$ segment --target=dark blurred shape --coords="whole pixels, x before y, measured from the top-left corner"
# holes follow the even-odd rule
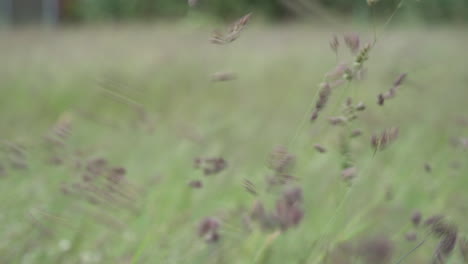
[[[362,242],[359,248],[359,254],[363,259],[365,264],[377,264],[377,263],[381,264],[390,263],[394,252],[394,246],[393,242],[384,236],[379,236],[377,237],[370,238]]]
[[[120,183],[125,179],[126,169],[122,167],[118,167],[110,169],[108,176],[107,174],[107,179],[111,182],[115,184],[119,184]]]
[[[383,93],[381,93],[377,96],[378,100],[378,105],[383,106],[386,100],[389,99],[393,98],[395,97],[397,92],[404,82],[407,76],[406,72],[402,74],[401,73],[398,77],[394,82],[392,87],[387,91]]]
[[[418,227],[422,219],[422,215],[421,212],[417,211],[415,211],[412,216],[411,219],[412,222],[414,226]]]
[[[319,96],[315,104],[315,108],[312,114],[310,119],[311,121],[315,121],[318,117],[319,112],[323,110],[326,105],[331,94],[332,88],[332,86],[327,82],[325,82],[320,84],[319,89]]]
[[[269,163],[269,168],[275,172],[279,174],[287,173],[291,171],[293,168],[295,164],[296,156],[288,152],[287,148],[283,146],[276,146],[270,154]]]
[[[258,193],[257,194],[257,189],[255,185],[256,184],[253,184],[250,180],[244,179],[243,185],[246,191],[256,196]]]
[[[325,153],[327,151],[326,148],[319,144],[315,144],[314,147],[317,151],[321,153]]]
[[[358,172],[356,167],[350,167],[345,169],[344,169],[341,174],[343,180],[348,182],[350,181],[356,177]]]
[[[455,248],[458,235],[458,230],[457,226],[445,220],[445,217],[441,215],[436,215],[429,218],[425,223],[430,230],[434,237],[436,237],[440,239],[433,256],[433,264],[442,264],[447,263],[447,260]]]
[[[405,234],[405,239],[408,241],[416,241],[417,239],[417,233],[413,231],[411,231]]]
[[[362,130],[358,129],[354,130],[351,132],[351,137],[360,137],[358,136],[362,135]]]
[[[226,160],[220,157],[221,158],[195,158],[194,163],[194,168],[203,170],[203,172],[205,176],[217,174],[226,169],[227,165],[227,164]]]
[[[189,182],[188,185],[193,188],[195,189],[199,189],[203,187],[203,183],[199,180],[193,180]]]
[[[429,163],[425,163],[424,165],[424,169],[427,173],[431,173],[432,171],[432,167]]]
[[[371,138],[371,142],[372,148],[376,151],[385,149],[386,147],[392,143],[398,138],[399,134],[399,128],[398,128],[392,127],[394,128],[387,129],[382,132],[379,134],[374,134]]]
[[[349,33],[344,36],[344,40],[346,45],[349,49],[351,53],[355,54],[359,51],[360,45],[360,36],[354,33]]]
[[[340,43],[338,39],[337,35],[333,35],[333,36],[329,43],[330,47],[335,54],[339,53],[338,52],[338,48],[339,50]]]
[[[108,162],[105,158],[96,158],[89,161],[88,162],[86,166],[86,170],[94,176],[98,176],[102,174],[103,172],[107,170]]]
[[[218,219],[211,217],[207,217],[200,222],[198,229],[198,235],[202,238],[204,238],[206,242],[210,243],[218,241],[220,237],[219,234],[220,222]]]
[[[302,189],[298,187],[295,187],[284,192],[282,197],[276,202],[276,217],[280,225],[281,229],[286,230],[289,228],[296,226],[300,223],[304,216],[304,212],[301,206],[303,198]]]

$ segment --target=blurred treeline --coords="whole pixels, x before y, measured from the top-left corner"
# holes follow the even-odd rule
[[[327,14],[364,17],[369,16],[369,8],[366,0],[197,0],[192,0],[197,4],[191,8],[203,14],[224,19],[230,19],[250,11],[259,13],[273,20],[320,12],[326,12]],[[61,6],[62,10],[62,19],[66,21],[85,21],[107,19],[116,20],[139,19],[151,19],[165,17],[176,17],[186,15],[190,10],[186,0],[62,0]],[[379,0],[374,9],[376,15],[386,15],[390,13],[402,2],[410,16],[428,21],[468,21],[468,0]]]

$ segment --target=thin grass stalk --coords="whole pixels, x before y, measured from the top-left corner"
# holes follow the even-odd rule
[[[406,0],[400,0],[400,1],[397,5],[397,6],[388,19],[387,19],[382,28],[380,34],[382,34],[393,19],[394,17],[402,7],[404,5],[405,1]],[[379,37],[379,34],[377,34],[375,44],[376,44]]]
[[[416,246],[402,256],[401,256],[399,260],[395,262],[395,264],[399,264],[403,263],[403,261],[418,249],[425,243],[431,234],[431,232],[428,232],[424,238],[424,239],[419,242]]]
[[[359,177],[356,179],[352,186],[350,186],[341,200],[334,213],[327,223],[323,230],[324,230],[322,234],[321,233],[317,245],[320,241],[321,243],[329,233],[330,232],[330,228],[336,220],[337,216],[348,200],[354,189],[353,187],[361,181],[363,181],[363,177],[369,168],[371,168],[372,163],[371,162],[374,158],[374,156],[372,155],[369,162],[366,163],[368,164],[363,171],[359,173]],[[326,252],[318,256],[312,263],[322,263],[323,260],[326,256]],[[313,250],[312,248],[308,251],[309,253],[304,263],[309,263],[308,261],[312,255]]]
[[[319,238],[318,242],[323,241],[324,237],[329,233],[329,228],[335,220],[338,214],[343,207],[351,193],[354,188],[351,186],[347,191],[336,209],[330,220],[329,220],[324,228],[324,232]],[[382,30],[382,32],[391,21],[403,4],[405,0],[401,0],[397,7],[386,22]],[[319,255],[313,263],[321,263],[327,254],[323,253],[321,254],[323,255]],[[312,246],[309,251],[308,249],[308,254],[305,259],[304,263],[307,263],[311,256],[314,251]],[[378,41],[378,37],[377,33],[375,33],[374,44]],[[364,172],[361,172],[359,178],[362,181],[363,176]],[[369,164],[366,168],[366,171],[370,166]],[[302,130],[302,125],[298,127]],[[371,160],[375,157],[372,155]],[[349,90],[348,87],[345,89]],[[297,136],[298,132],[296,132]]]

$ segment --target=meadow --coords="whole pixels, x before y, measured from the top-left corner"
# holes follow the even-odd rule
[[[0,31],[0,176],[0,235],[0,263],[337,263],[468,263],[467,221],[468,213],[468,76],[465,51],[468,35],[465,28],[452,26],[378,27],[378,41],[369,52],[362,71],[324,93],[324,83],[333,78],[342,79],[339,63],[356,61],[341,36],[360,36],[359,54],[367,42],[373,42],[373,28],[356,25],[331,26],[312,23],[266,25],[253,22],[242,33],[238,39],[227,45],[216,45],[208,41],[214,26],[201,23],[173,23],[76,26],[53,29],[29,27]],[[336,55],[328,45],[335,33],[340,43]],[[309,120],[321,97],[323,105],[316,120]],[[390,92],[397,85],[397,91],[379,104],[378,95]]]

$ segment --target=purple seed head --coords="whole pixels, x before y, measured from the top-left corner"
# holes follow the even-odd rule
[[[412,222],[414,226],[418,227],[422,219],[422,215],[420,211],[415,211],[412,216],[411,219]]]

